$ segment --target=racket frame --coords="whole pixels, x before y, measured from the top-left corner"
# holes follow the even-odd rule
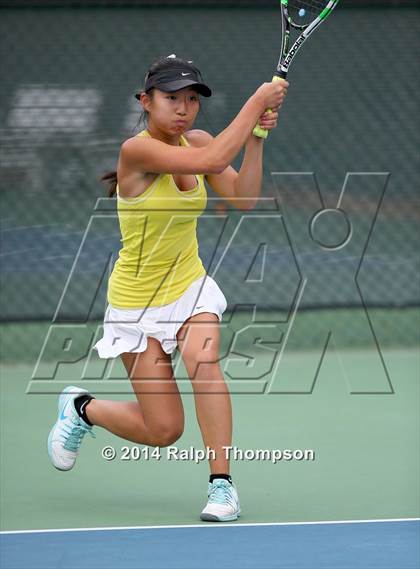
[[[291,63],[298,51],[306,40],[315,30],[331,13],[338,3],[339,0],[330,0],[315,20],[308,24],[301,25],[294,22],[291,17],[288,10],[288,0],[281,0],[282,24],[282,45],[281,54],[275,74],[280,77],[286,78]],[[303,31],[290,48],[290,36],[292,28]]]

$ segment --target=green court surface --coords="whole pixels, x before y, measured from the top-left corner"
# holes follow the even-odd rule
[[[236,393],[234,381],[230,381],[234,414],[234,445],[240,449],[313,449],[315,460],[281,460],[275,464],[267,460],[232,460],[231,471],[239,491],[243,513],[241,523],[297,521],[411,518],[419,516],[419,354],[417,348],[387,347],[381,350],[394,392],[352,394],[343,372],[350,377],[361,367],[368,376],[378,374],[378,359],[376,351],[357,348],[342,350],[340,360],[332,349],[327,352],[312,393]],[[126,461],[121,460],[121,447],[133,445],[115,437],[104,430],[96,428],[97,439],[86,437],[77,464],[71,472],[58,472],[50,465],[46,448],[47,435],[56,417],[57,394],[65,384],[88,385],[85,381],[77,381],[76,366],[68,366],[60,379],[51,381],[48,395],[29,388],[34,362],[26,364],[3,364],[1,376],[1,524],[2,530],[183,524],[200,524],[199,514],[205,503],[208,474],[207,462],[168,460],[167,449],[161,449],[161,461],[154,458]],[[204,448],[195,416],[193,395],[187,392],[182,394],[186,416],[186,430],[175,446],[179,449]],[[314,359],[311,351],[296,350],[288,354],[287,366],[275,372],[295,375]],[[128,380],[119,379],[119,394],[108,393],[104,398],[127,400],[133,398]],[[117,450],[118,458],[109,463],[101,457],[101,448],[110,444]],[[105,391],[103,382],[89,384],[97,398]],[[258,358],[256,365],[265,366],[264,359]]]

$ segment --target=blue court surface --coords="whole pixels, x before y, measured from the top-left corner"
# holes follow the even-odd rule
[[[420,520],[398,520],[261,524],[241,524],[122,528],[8,532],[2,532],[1,569],[50,569],[54,568],[141,569],[257,568],[264,569],[418,569],[420,565]]]

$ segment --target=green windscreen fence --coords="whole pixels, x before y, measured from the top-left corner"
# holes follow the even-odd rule
[[[195,61],[215,95],[204,103],[196,126],[216,135],[225,128],[261,83],[271,79],[280,47],[280,18],[277,2],[247,3],[193,3],[175,9],[170,3],[87,2],[82,6],[37,2],[17,2],[0,10],[0,40],[2,47],[2,81],[0,91],[1,267],[1,321],[6,322],[81,322],[102,320],[106,302],[107,280],[121,244],[115,200],[106,199],[106,188],[98,181],[103,172],[115,169],[121,142],[139,131],[140,106],[132,95],[139,89],[149,64],[162,55],[176,54]],[[346,310],[406,310],[419,305],[419,173],[417,153],[419,147],[417,66],[419,10],[390,2],[388,7],[365,9],[361,3],[344,3],[314,36],[291,66],[289,93],[277,128],[265,144],[263,196],[255,210],[242,212],[226,208],[209,187],[209,205],[198,226],[200,254],[207,269],[223,289],[230,309],[254,306],[261,312],[290,314],[294,309],[325,309],[345,319]],[[395,337],[416,342],[416,319],[411,316],[394,329]],[[240,156],[233,165],[240,168]]]

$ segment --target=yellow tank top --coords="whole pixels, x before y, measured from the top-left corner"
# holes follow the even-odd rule
[[[168,304],[178,299],[194,281],[207,274],[198,253],[198,244],[196,232],[197,220],[206,208],[207,196],[203,175],[197,175],[197,186],[191,190],[185,191],[179,190],[171,174],[159,174],[149,188],[139,196],[132,198],[121,198],[117,187],[117,209],[123,245],[108,282],[108,303],[118,308],[138,308]],[[137,136],[151,136],[146,129]],[[188,146],[186,139],[182,135],[181,146]]]

